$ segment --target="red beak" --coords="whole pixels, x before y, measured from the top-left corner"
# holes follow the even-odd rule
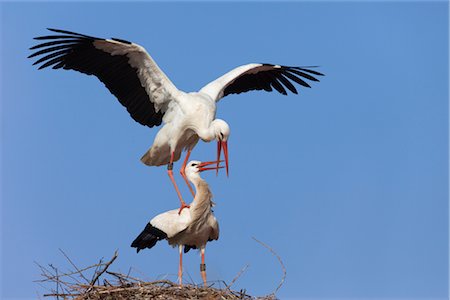
[[[198,165],[199,167],[199,172],[201,172],[209,170],[217,170],[221,168],[223,168],[223,166],[219,166],[220,162],[223,162],[221,161],[211,161],[209,162],[203,162]],[[217,164],[216,166],[212,167],[206,167],[213,164]]]
[[[218,169],[220,161],[221,151],[223,149],[225,159],[227,178],[229,175],[229,165],[228,154],[228,150],[227,141],[218,141],[217,144],[217,168],[216,175],[218,175]]]

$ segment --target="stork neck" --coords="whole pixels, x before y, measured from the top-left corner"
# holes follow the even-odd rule
[[[208,185],[200,176],[197,176],[196,179],[190,181],[195,185],[196,193],[193,202],[190,204],[191,208],[191,212],[195,219],[195,216],[204,215],[211,207],[211,201],[212,195]]]
[[[210,125],[211,126],[198,130],[197,131],[198,136],[204,141],[207,142],[209,142],[215,139],[216,138],[215,129],[215,128],[212,122]]]
[[[200,176],[198,173],[195,173],[191,175],[189,179],[193,184],[195,187],[197,194],[199,191],[199,190],[201,183],[205,182],[204,181]]]

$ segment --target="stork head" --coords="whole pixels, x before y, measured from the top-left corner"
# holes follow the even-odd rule
[[[201,176],[198,174],[200,173],[209,170],[216,170],[222,168],[223,168],[223,166],[219,166],[216,161],[204,162],[193,160],[188,163],[185,168],[185,173],[188,178],[192,181],[193,178]],[[211,167],[208,167],[212,165],[216,165]],[[220,160],[219,163],[221,162]]]
[[[221,153],[223,148],[223,151],[225,159],[227,177],[229,173],[229,169],[228,148],[227,141],[230,134],[230,128],[228,124],[224,121],[220,119],[215,119],[211,124],[212,128],[214,131],[215,138],[217,141],[217,170],[216,174],[218,174],[220,159]]]

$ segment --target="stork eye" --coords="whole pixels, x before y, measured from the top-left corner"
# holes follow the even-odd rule
[[[192,166],[197,166],[197,163],[193,163]]]

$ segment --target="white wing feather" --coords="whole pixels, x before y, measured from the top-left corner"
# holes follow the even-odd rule
[[[168,211],[160,214],[153,218],[150,222],[151,225],[166,233],[168,238],[170,238],[187,228],[191,222],[191,214],[189,208],[184,208],[179,216],[178,209]]]
[[[142,85],[145,89],[154,105],[157,112],[161,110],[166,111],[168,102],[175,99],[180,91],[175,86],[158,66],[145,49],[145,48],[135,43],[127,44],[111,40],[96,40],[93,43],[96,48],[111,54],[112,55],[125,55],[129,58],[129,62],[131,66],[137,69],[137,74]]]
[[[249,64],[243,65],[232,70],[220,77],[204,86],[199,92],[204,93],[208,95],[217,102],[223,97],[225,88],[234,82],[236,79],[245,74],[257,73],[264,70],[269,70],[274,68],[271,66],[266,66],[262,64],[258,63],[253,63]]]

